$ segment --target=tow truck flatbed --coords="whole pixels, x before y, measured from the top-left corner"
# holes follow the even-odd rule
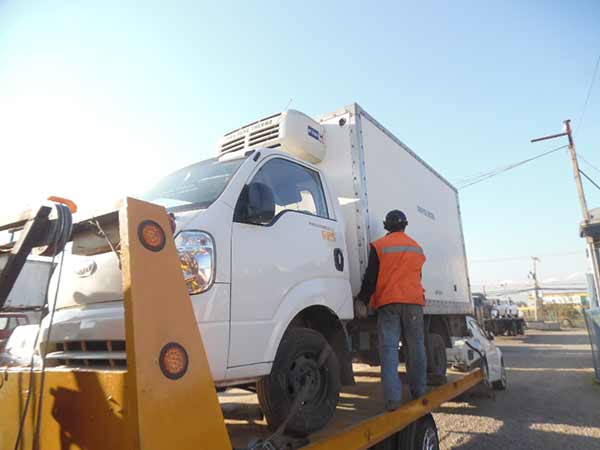
[[[404,439],[426,431],[434,446],[418,447],[438,449],[434,421],[428,413],[483,381],[483,373],[479,370],[454,378],[420,398],[406,403],[394,412],[383,412],[378,371],[367,366],[357,366],[357,385],[343,389],[337,413],[329,425],[298,446],[273,445],[274,441],[263,423],[257,421],[244,431],[244,424],[225,420],[212,378],[202,341],[183,279],[173,241],[167,238],[170,223],[163,207],[127,198],[117,213],[108,220],[119,228],[125,310],[128,367],[127,371],[44,367],[40,369],[20,368],[3,370],[0,383],[0,448],[42,448],[48,450],[75,448],[102,450],[225,450],[240,448],[271,450],[301,448],[315,450],[361,450],[392,442],[388,449],[414,449],[414,441]],[[14,261],[24,260],[34,246],[48,242],[41,232],[29,241],[24,234],[11,250]],[[98,237],[76,226],[64,236],[84,249],[98,251]],[[47,217],[28,216],[31,226],[45,224],[52,229]],[[114,251],[116,244],[104,235],[110,250]],[[168,297],[170,309],[159,308]],[[10,275],[18,275],[19,267],[15,264]],[[249,438],[263,438],[248,445]],[[4,290],[10,290],[10,283],[5,283]],[[430,424],[429,429],[418,424]]]
[[[326,427],[308,437],[310,443],[301,448],[317,449],[350,448],[368,448],[387,436],[399,431],[426,414],[434,410],[442,404],[455,398],[481,382],[483,378],[480,370],[475,370],[469,373],[449,372],[449,383],[433,389],[423,399],[405,402],[397,411],[390,413],[384,412],[379,368],[363,364],[354,364],[356,385],[343,387],[335,416]],[[227,428],[234,448],[247,448],[249,442],[258,439],[267,439],[272,433],[264,419],[260,419],[259,405],[256,395],[250,391],[234,388],[219,395],[220,402],[224,410]],[[400,373],[406,388],[405,372]],[[405,389],[404,397],[409,398],[408,390]],[[395,431],[390,434],[389,424]]]

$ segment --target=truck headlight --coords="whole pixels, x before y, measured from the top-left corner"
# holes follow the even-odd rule
[[[188,290],[189,295],[198,294],[207,290],[211,285],[214,279],[215,263],[214,241],[208,233],[197,231],[183,231],[176,236],[175,243],[179,254],[180,264]]]

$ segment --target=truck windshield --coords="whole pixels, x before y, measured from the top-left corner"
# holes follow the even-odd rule
[[[241,158],[225,161],[219,161],[216,157],[186,167],[171,174],[162,179],[152,188],[143,195],[142,199],[159,204],[172,211],[181,211],[208,208],[219,196],[223,191],[231,178],[242,164],[246,158]]]

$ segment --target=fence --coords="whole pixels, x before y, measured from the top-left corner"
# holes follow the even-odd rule
[[[596,382],[600,383],[600,308],[593,308],[585,311],[585,315],[588,332],[592,349],[592,354],[595,368]]]

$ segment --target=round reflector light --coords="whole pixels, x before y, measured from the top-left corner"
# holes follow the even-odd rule
[[[159,361],[159,365],[163,374],[169,379],[176,380],[182,377],[187,372],[188,366],[188,356],[184,347],[178,343],[172,342],[165,345],[160,352]]]
[[[165,233],[159,224],[151,220],[146,220],[141,222],[138,228],[138,236],[142,244],[146,249],[157,252],[164,248],[166,240]]]

